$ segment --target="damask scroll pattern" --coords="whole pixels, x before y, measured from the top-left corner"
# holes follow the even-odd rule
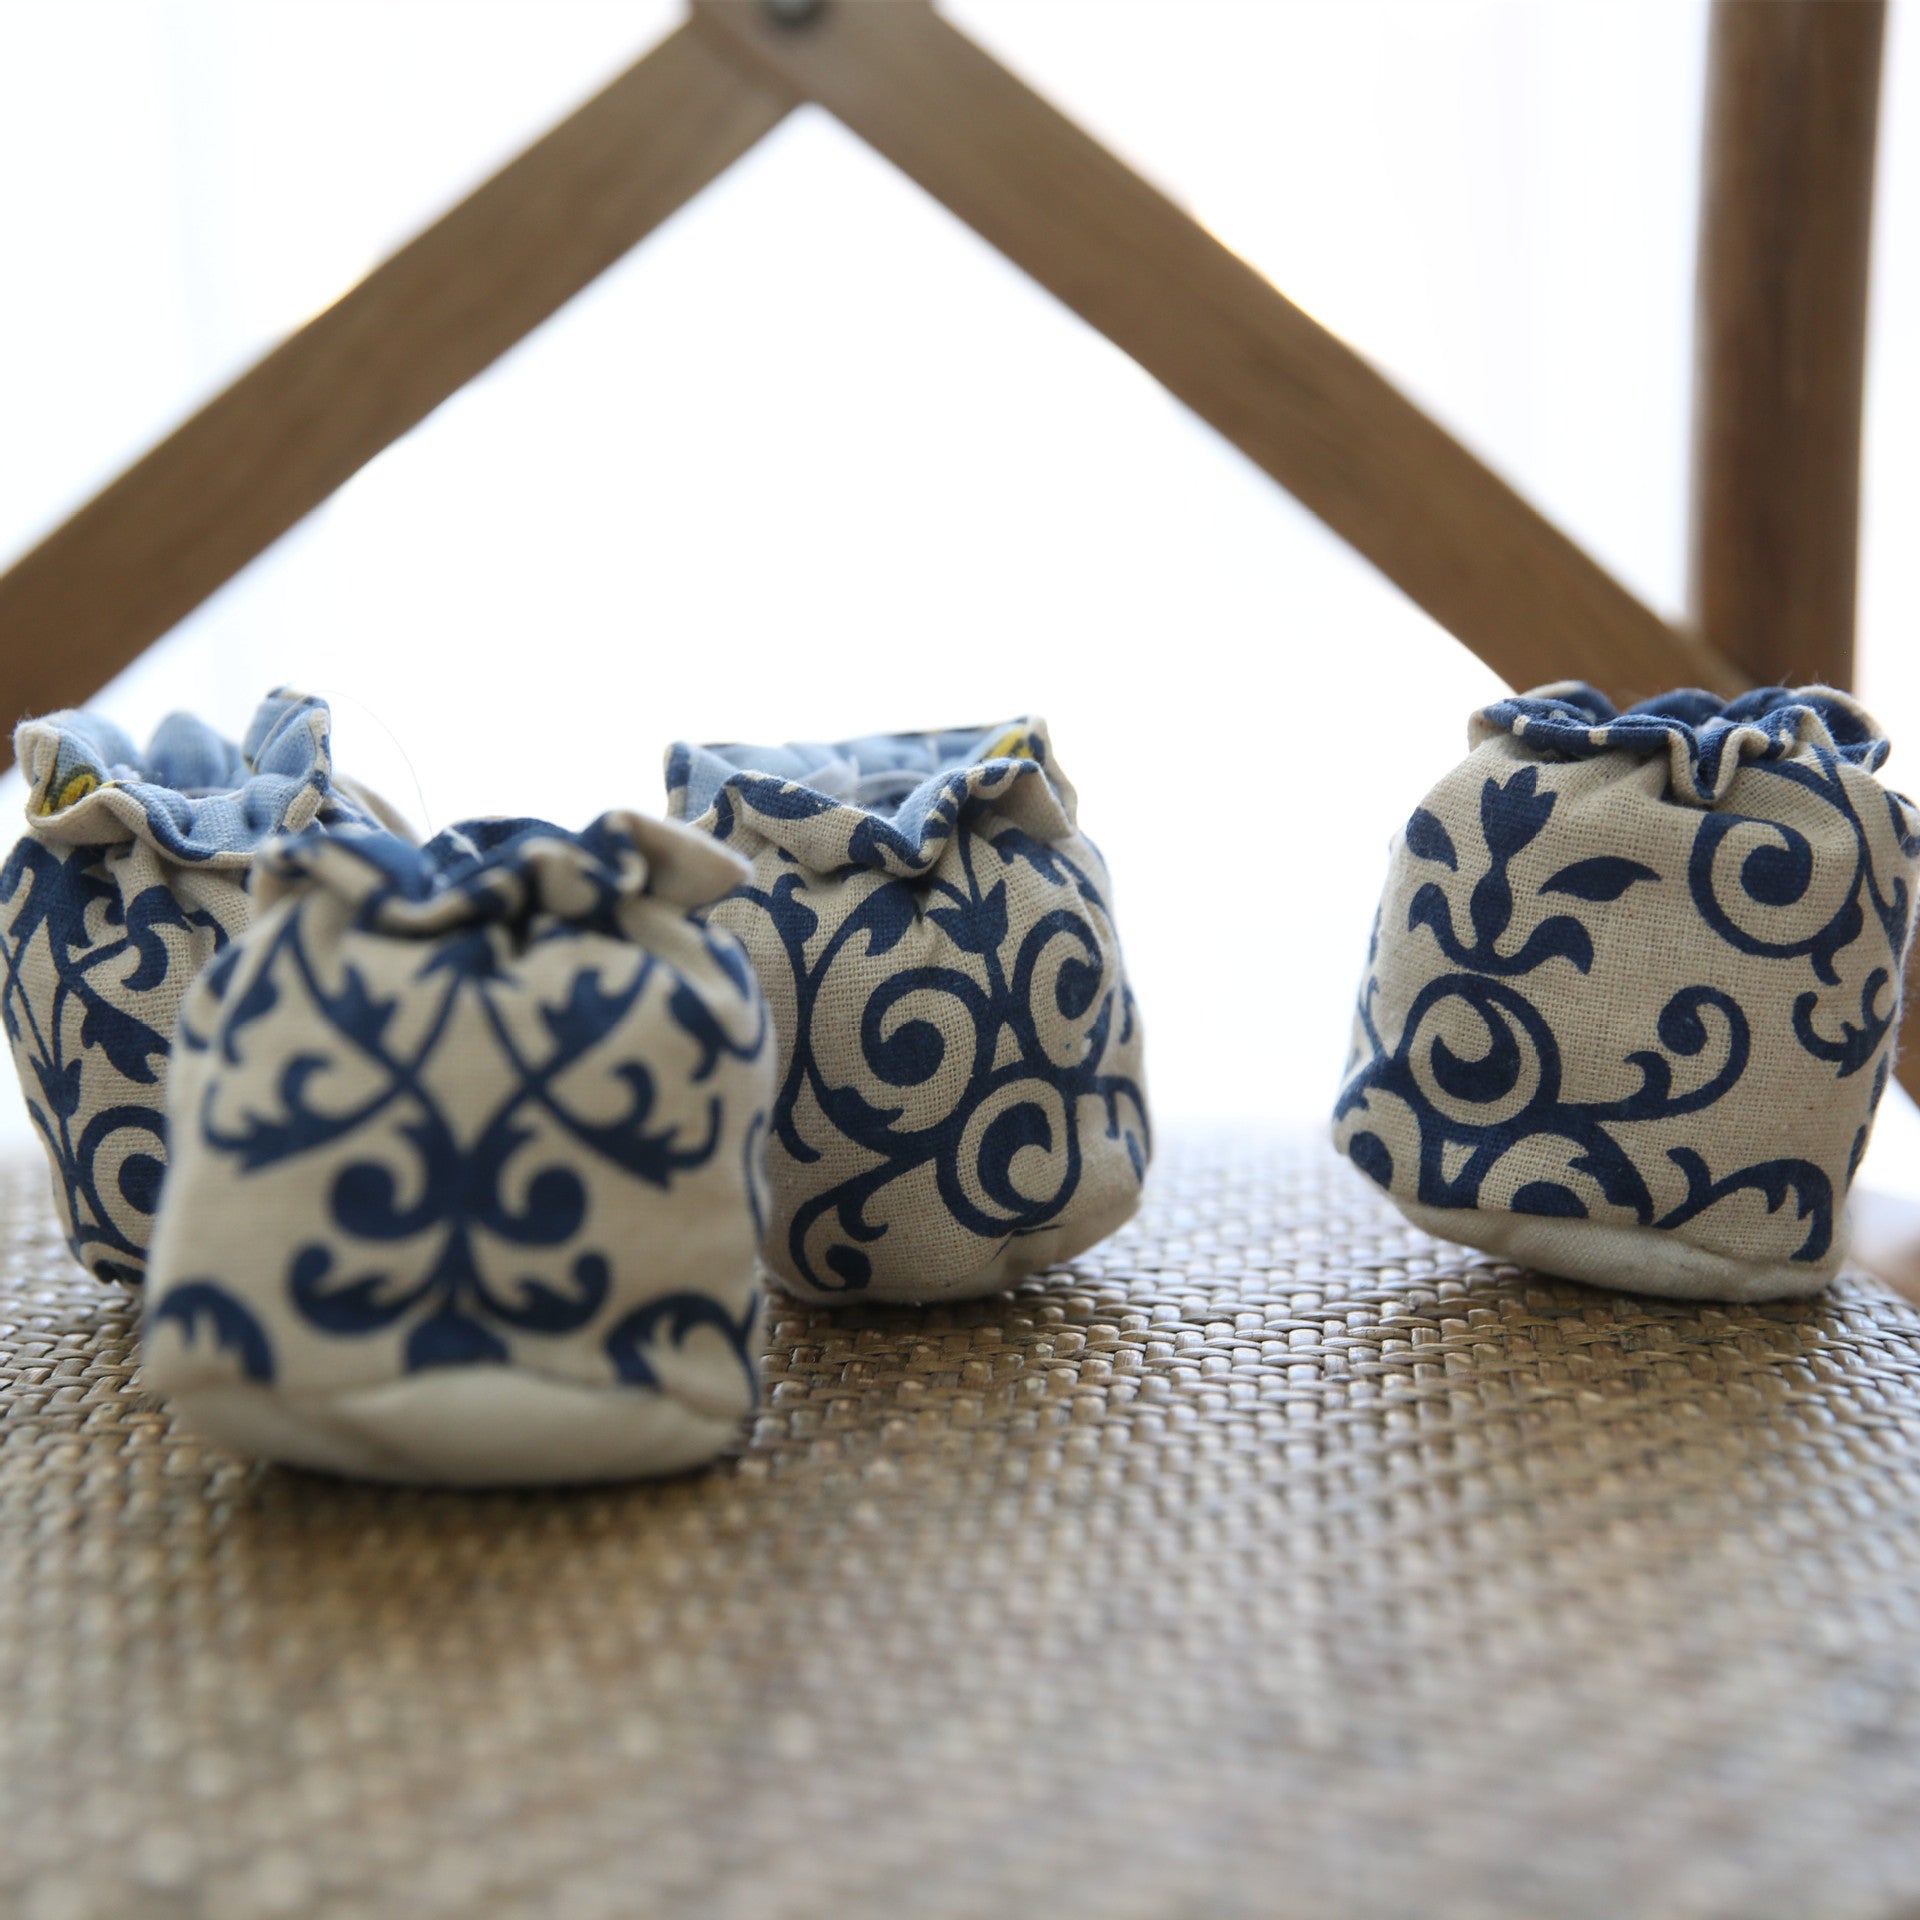
[[[141,1279],[165,1164],[164,1078],[182,969],[226,947],[232,930],[206,907],[189,907],[164,883],[127,893],[108,875],[100,847],[53,847],[29,836],[19,841],[0,869],[0,1008],[31,1118],[48,1152],[74,1256],[101,1279],[133,1284]],[[244,920],[244,898],[234,891],[235,918]]]
[[[1754,761],[1747,779],[1784,783],[1762,811],[1690,810],[1691,846],[1681,873],[1660,873],[1633,847],[1565,862],[1523,896],[1511,877],[1516,860],[1547,832],[1557,801],[1554,764],[1524,765],[1482,783],[1477,814],[1485,864],[1457,914],[1463,877],[1482,863],[1431,810],[1417,810],[1406,827],[1403,856],[1435,876],[1413,887],[1403,927],[1377,928],[1357,1011],[1355,1056],[1335,1111],[1350,1158],[1374,1180],[1431,1208],[1468,1209],[1495,1203],[1513,1212],[1573,1220],[1593,1216],[1594,1189],[1606,1217],[1660,1230],[1679,1230],[1738,1193],[1759,1194],[1770,1214],[1789,1203],[1804,1228],[1787,1258],[1818,1263],[1833,1247],[1838,1202],[1866,1143],[1862,1124],[1844,1169],[1785,1152],[1729,1166],[1717,1149],[1723,1103],[1745,1101],[1761,1014],[1780,990],[1779,962],[1798,962],[1812,979],[1792,1000],[1791,1034],[1817,1071],[1838,1082],[1875,1065],[1869,1112],[1884,1088],[1912,902],[1905,878],[1882,872],[1876,846],[1897,866],[1920,852],[1906,805],[1868,782],[1848,783],[1831,749],[1804,745],[1795,755]],[[1647,997],[1644,1044],[1616,1054],[1622,1091],[1609,1099],[1571,1099],[1566,1090],[1573,1048],[1590,1069],[1595,1035],[1567,978],[1593,972],[1597,946],[1624,923],[1635,888],[1690,901],[1697,926],[1674,950],[1722,981],[1670,979]],[[1445,963],[1413,996],[1394,1032],[1379,1020],[1383,944],[1429,939]],[[1701,957],[1718,942],[1773,969],[1753,973],[1753,995],[1730,990]],[[1397,1166],[1383,1129],[1367,1124],[1382,1098],[1414,1120],[1414,1167]],[[1572,1179],[1527,1179],[1490,1204],[1487,1189],[1514,1158],[1558,1160]],[[1681,1142],[1665,1131],[1663,1201],[1642,1158],[1651,1122],[1696,1121]],[[1827,1005],[1841,983],[1843,954],[1859,984],[1856,1004]],[[1861,788],[1886,804],[1885,831],[1859,812]],[[1808,806],[1827,812],[1816,840],[1794,820]],[[1865,966],[1856,945],[1865,940],[1878,956]]]
[[[363,966],[327,918],[299,910],[275,914],[209,969],[180,1029],[182,1084],[198,1087],[186,1151],[229,1169],[239,1205],[257,1176],[282,1175],[273,1191],[314,1196],[282,1242],[267,1314],[258,1289],[199,1272],[178,1274],[153,1310],[191,1339],[203,1327],[257,1379],[276,1378],[274,1321],[311,1344],[397,1338],[400,1373],[479,1364],[538,1364],[543,1341],[583,1337],[596,1344],[609,1378],[654,1388],[659,1341],[678,1347],[697,1328],[722,1335],[738,1366],[743,1406],[755,1395],[757,1294],[647,1289],[650,1229],[671,1233],[672,1215],[647,1213],[638,1191],[667,1196],[727,1155],[725,1187],[757,1205],[765,1111],[744,1111],[742,1087],[758,1083],[769,1037],[766,1007],[739,950],[725,936],[700,933],[702,984],[646,948],[610,938],[616,914],[609,898],[576,907],[568,920],[490,918],[425,939],[376,939]],[[592,878],[584,860],[568,879],[576,891]]]
[[[1122,970],[1107,905],[1092,873],[1057,846],[1005,825],[955,835],[953,858],[919,882],[874,873],[849,912],[837,878],[829,921],[809,903],[810,874],[789,860],[766,885],[748,886],[722,909],[730,924],[757,916],[774,939],[750,938],[765,967],[770,944],[782,958],[794,1037],[771,1118],[774,1146],[801,1166],[857,1161],[861,1169],[807,1193],[784,1223],[785,1252],[799,1278],[825,1292],[858,1292],[868,1285],[900,1183],[929,1171],[951,1222],[986,1246],[1049,1229],[1073,1206],[1083,1176],[1090,1114],[1101,1140],[1126,1155],[1136,1183],[1143,1177],[1151,1145],[1144,1091],[1131,1068],[1138,1014]],[[1020,867],[1042,880],[1051,904],[1035,912],[1014,909]],[[899,959],[921,919],[933,932],[932,957],[913,964]]]

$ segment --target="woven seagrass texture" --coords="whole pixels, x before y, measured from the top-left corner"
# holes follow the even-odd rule
[[[1320,1149],[1220,1137],[1174,1143],[1137,1224],[1088,1258],[1013,1295],[935,1310],[775,1308],[769,1331],[769,1404],[738,1456],[702,1478],[613,1490],[469,1496],[366,1488],[237,1464],[177,1436],[136,1384],[130,1306],[65,1260],[35,1172],[7,1175],[0,1327],[0,1913],[23,1920],[362,1915],[1138,1917],[1445,1916],[1895,1916],[1920,1910],[1920,1313],[1862,1279],[1811,1302],[1710,1310],[1524,1278],[1420,1237]]]

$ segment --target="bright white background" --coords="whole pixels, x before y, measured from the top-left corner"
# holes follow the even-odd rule
[[[286,680],[336,700],[342,760],[435,828],[468,812],[535,811],[574,825],[611,804],[659,805],[661,750],[672,737],[784,739],[1045,714],[1116,876],[1161,1112],[1317,1121],[1328,1106],[1387,835],[1462,747],[1466,712],[1497,689],[1493,677],[1119,354],[823,115],[803,112],[571,307],[389,453],[109,690],[99,704],[138,734],[179,705],[239,730],[259,693]],[[1400,381],[1663,612],[1683,602],[1689,327],[1705,16],[1702,0],[950,0],[951,15]],[[174,422],[671,26],[664,0],[0,0],[0,564],[27,547]],[[1885,100],[1869,426],[1861,688],[1901,742],[1892,773],[1920,779],[1920,562],[1908,530],[1920,505],[1920,40],[1895,8]],[[1920,1123],[1904,1105],[1876,1141],[1873,1178],[1920,1192]]]

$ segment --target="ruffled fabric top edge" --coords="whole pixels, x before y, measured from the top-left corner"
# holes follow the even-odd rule
[[[28,783],[26,811],[29,830],[43,840],[74,845],[107,845],[141,839],[178,863],[245,869],[268,837],[322,824],[373,824],[371,813],[339,790],[332,775],[330,710],[325,700],[281,687],[264,699],[238,747],[192,714],[174,713],[161,723],[144,753],[116,724],[97,714],[71,709],[22,722],[14,734],[16,759]]]
[[[1623,751],[1647,758],[1666,756],[1672,797],[1705,808],[1722,800],[1744,763],[1804,756],[1827,756],[1870,773],[1879,770],[1891,747],[1874,718],[1849,694],[1826,686],[1760,688],[1728,701],[1704,689],[1682,689],[1619,711],[1605,695],[1583,682],[1560,682],[1495,702],[1472,715],[1468,736],[1473,747],[1504,733],[1567,759]]]
[[[262,850],[254,877],[255,900],[262,911],[284,897],[328,891],[352,903],[357,925],[400,936],[426,937],[544,914],[582,927],[618,931],[618,909],[647,897],[689,910],[710,905],[732,891],[747,875],[741,857],[685,825],[613,810],[576,832],[533,817],[485,819],[456,823],[420,846],[381,830],[314,830],[270,841]]]
[[[905,878],[931,870],[963,820],[990,808],[1042,841],[1058,841],[1076,832],[1077,796],[1055,761],[1045,720],[1029,717],[996,727],[870,736],[831,744],[801,742],[779,747],[673,745],[667,756],[668,812],[750,856],[772,845],[818,873],[868,868]]]

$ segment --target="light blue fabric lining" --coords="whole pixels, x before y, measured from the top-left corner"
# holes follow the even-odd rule
[[[1702,689],[1680,689],[1619,712],[1605,695],[1583,682],[1561,682],[1492,703],[1477,714],[1469,734],[1474,744],[1500,730],[1567,759],[1582,759],[1617,751],[1669,759],[1673,797],[1705,808],[1721,801],[1742,764],[1830,753],[1867,771],[1877,771],[1888,756],[1889,744],[1875,719],[1848,694],[1829,687],[1760,687],[1729,701]]]
[[[944,776],[976,764],[1017,722],[992,727],[875,735],[837,743],[797,742],[782,746],[722,745],[675,747],[668,784],[687,789],[686,818],[697,819],[708,811],[730,778],[742,773],[769,775],[877,815],[916,840],[944,790]]]
[[[669,814],[700,827],[752,859],[763,844],[775,844],[817,872],[864,868],[902,877],[930,872],[963,824],[987,810],[1045,841],[1074,832],[1075,795],[1055,764],[1044,720],[1034,717],[993,727],[870,736],[832,744],[802,742],[784,747],[675,745],[668,757]]]
[[[24,723],[16,735],[16,751],[32,785],[27,814],[34,829],[55,838],[97,839],[144,827],[155,845],[175,860],[196,863],[253,852],[268,835],[318,819],[328,824],[373,824],[361,809],[332,791],[328,707],[318,698],[280,689],[263,700],[238,748],[203,721],[180,712],[162,721],[145,753],[111,720],[85,711],[65,711]],[[76,775],[86,773],[98,782],[93,790],[62,807],[58,801]]]

